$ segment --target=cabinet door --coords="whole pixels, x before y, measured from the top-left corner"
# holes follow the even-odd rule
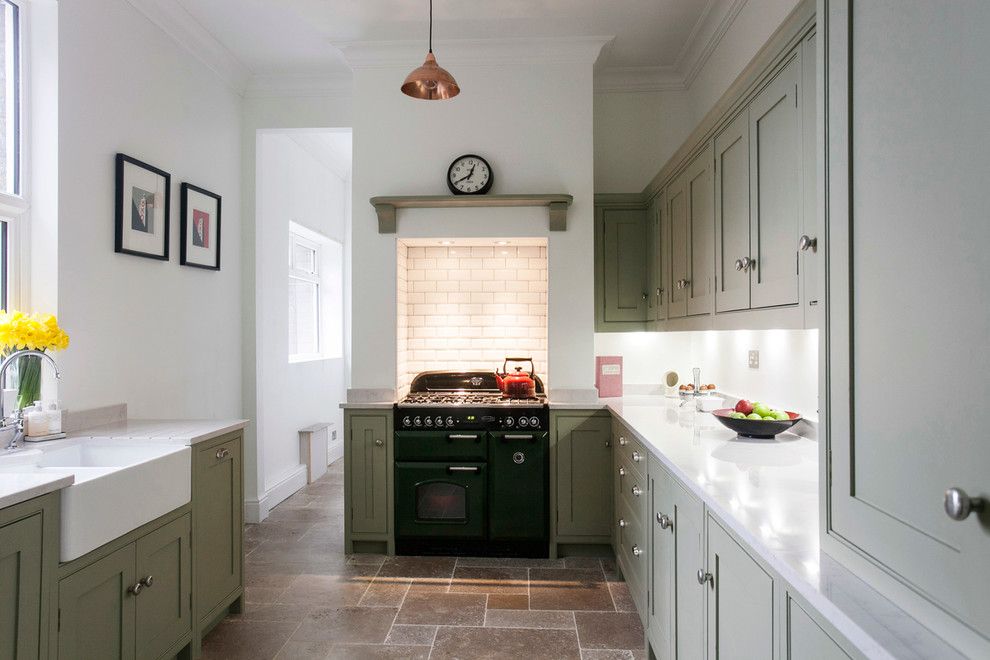
[[[773,595],[773,580],[753,558],[710,517],[707,524],[708,538],[707,570],[711,575],[708,603],[708,658],[722,660],[764,658],[772,658],[774,652]]]
[[[715,188],[716,248],[716,312],[722,312],[750,308],[750,289],[751,271],[746,260],[751,259],[750,235],[749,116],[748,111],[742,111],[715,139]]]
[[[799,238],[801,286],[805,287],[801,299],[805,308],[805,328],[816,328],[820,326],[820,274],[822,267],[824,232],[819,223],[824,216],[819,214],[818,190],[817,147],[818,128],[817,120],[816,49],[816,33],[811,33],[801,45],[802,53],[801,63],[802,73],[801,99],[802,173],[802,234],[812,241],[802,248]]]
[[[787,630],[785,650],[785,659],[790,660],[848,660],[849,656],[795,601],[788,597],[786,601]]]
[[[605,322],[646,321],[648,308],[647,281],[647,249],[645,212],[641,209],[607,209],[603,210],[602,236],[603,273],[603,317]]]
[[[386,415],[355,415],[350,417],[349,453],[350,457],[350,496],[352,521],[351,526],[353,532],[384,534],[388,533],[387,506],[387,472],[390,468],[387,456],[387,440],[388,421]]]
[[[796,51],[792,59],[756,97],[749,108],[751,177],[751,216],[752,257],[755,261],[751,303],[754,308],[798,303],[799,291],[797,246],[803,208],[801,192],[802,148],[799,91],[801,71],[800,51]]]
[[[651,508],[648,524],[651,530],[650,602],[648,616],[648,633],[656,658],[674,658],[674,639],[673,628],[675,620],[674,608],[675,586],[674,568],[675,564],[675,540],[673,490],[672,478],[660,467],[658,462],[651,458],[649,466],[649,477],[651,497]]]
[[[42,572],[43,516],[40,512],[0,528],[0,660],[36,657],[40,654],[42,610]]]
[[[711,314],[713,308],[714,248],[715,229],[714,224],[713,153],[711,143],[707,148],[694,159],[686,172],[685,192],[687,205],[687,219],[689,238],[689,266],[687,292],[687,315]]]
[[[650,303],[649,320],[660,321],[666,319],[666,306],[664,302],[666,291],[666,279],[665,275],[666,261],[664,256],[666,247],[666,240],[664,236],[665,222],[665,207],[663,193],[653,199],[649,207],[647,220],[649,224],[650,234],[648,238],[648,256],[650,283],[649,287]]]
[[[160,658],[175,642],[191,629],[192,622],[191,609],[190,516],[188,514],[139,539],[135,544],[137,580],[143,582],[145,586],[136,600],[136,655],[139,660]]]
[[[668,319],[679,318],[687,315],[688,280],[689,274],[689,237],[688,210],[686,177],[682,174],[667,188],[667,202],[670,242],[669,255],[669,288],[667,314]]]
[[[136,583],[135,570],[135,545],[128,545],[59,581],[59,609],[58,654],[59,660],[106,658],[128,660],[135,657],[135,602],[141,595],[134,595],[128,590]]]
[[[990,409],[983,402],[988,391],[990,319],[990,223],[986,222],[990,199],[990,137],[983,114],[961,110],[990,102],[990,79],[986,74],[990,43],[974,26],[990,25],[990,2],[955,3],[950,13],[937,3],[906,0],[871,3],[829,2],[827,19],[827,82],[828,244],[827,357],[822,378],[831,462],[829,531],[977,632],[990,640],[990,571],[983,569],[990,554],[990,509],[955,521],[943,509],[945,490],[955,487],[974,497],[990,498]],[[921,374],[944,374],[952,387],[932,387]],[[961,407],[958,392],[973,392],[977,403]]]
[[[238,436],[229,441],[203,448],[196,452],[194,474],[193,525],[193,538],[199,550],[196,554],[196,586],[197,613],[201,620],[206,617],[242,584],[242,542],[243,518],[241,486],[242,482],[242,438]]]
[[[596,536],[609,537],[611,533],[611,467],[612,463],[611,444],[611,419],[606,416],[557,416],[555,432],[556,436],[555,464],[556,476],[557,536]]]
[[[678,660],[704,659],[705,655],[705,588],[698,584],[697,571],[705,565],[704,531],[705,527],[705,516],[703,503],[688,492],[678,482],[673,482],[670,492],[673,509],[674,553],[673,573],[675,582],[674,597],[674,644]]]

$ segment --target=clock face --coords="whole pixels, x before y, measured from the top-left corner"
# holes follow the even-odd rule
[[[490,166],[486,160],[477,155],[464,155],[454,160],[448,170],[447,181],[449,189],[455,194],[484,194],[490,190],[493,182],[493,174]]]

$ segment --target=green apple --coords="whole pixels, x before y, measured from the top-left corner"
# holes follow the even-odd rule
[[[771,415],[771,409],[766,404],[760,403],[755,403],[753,407],[753,412],[761,417],[765,417]]]
[[[754,412],[746,416],[747,419],[756,420],[762,420],[763,418],[758,414],[754,411]]]
[[[767,415],[769,416],[765,416],[762,418],[763,420],[774,421],[776,418],[771,415]]]
[[[730,417],[734,419],[745,419],[746,417],[747,416],[740,412],[735,412],[731,413]]]
[[[775,420],[787,421],[791,419],[787,412],[779,410],[775,410],[771,412]]]

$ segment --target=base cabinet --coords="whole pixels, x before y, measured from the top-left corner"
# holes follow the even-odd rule
[[[551,466],[553,491],[555,496],[555,538],[570,543],[608,543],[611,535],[612,503],[610,495],[612,487],[611,417],[599,411],[569,411],[552,414]]]
[[[786,601],[786,606],[785,614],[787,622],[787,630],[784,642],[783,657],[789,660],[848,660],[851,656],[844,651],[840,645],[819,626],[807,612],[788,594]]]
[[[393,514],[393,446],[392,409],[353,409],[345,411],[344,441],[346,445],[344,454],[345,504],[345,551],[352,552],[394,553]]]

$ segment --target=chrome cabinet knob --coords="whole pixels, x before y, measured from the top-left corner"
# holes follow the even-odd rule
[[[643,550],[637,545],[633,545],[631,551],[633,555],[637,557],[643,554]]]
[[[384,443],[383,439],[379,439],[381,438],[375,440],[375,445],[379,447],[381,447],[385,444]]]
[[[225,447],[218,449],[215,455],[218,460],[221,460],[229,456],[230,452],[228,448]]]
[[[622,528],[626,527],[628,523],[623,519],[620,518],[618,521],[618,527]]]
[[[952,519],[958,521],[964,520],[974,511],[979,512],[983,510],[985,506],[985,502],[982,498],[976,497],[970,497],[965,491],[958,487],[952,487],[945,491],[944,498],[944,508],[948,516]]]
[[[154,579],[153,575],[149,575],[139,580],[139,584],[143,585],[146,588],[151,588],[154,583]]]
[[[657,513],[656,516],[657,521],[661,528],[666,530],[673,528],[673,524],[672,520],[667,514]]]
[[[127,589],[127,592],[134,596],[138,596],[144,587],[144,586],[140,581]]]
[[[626,473],[623,466],[622,468],[621,465],[618,470],[619,477],[620,476],[625,476]]]
[[[610,440],[606,440],[603,445],[607,448],[611,447],[611,442]]]
[[[817,248],[817,238],[813,238],[806,235],[802,235],[799,240],[799,246],[798,246],[801,251],[813,250]]]
[[[642,459],[642,455],[637,451],[633,451],[631,457],[632,455],[632,460],[635,462],[640,462]]]
[[[642,492],[642,489],[638,486],[634,485],[631,490],[632,494],[637,497],[641,496]]]
[[[743,269],[743,263],[741,259],[737,259],[735,262],[734,266],[736,271],[742,271]]]
[[[628,444],[628,442],[625,438],[620,436],[619,441],[620,446],[624,446]]]
[[[739,263],[741,267],[736,270],[749,271],[756,264],[755,260],[747,256],[739,260]]]
[[[642,300],[646,301],[649,297],[647,293],[643,291],[642,296]]]
[[[690,284],[690,280],[686,279],[684,279],[680,281],[682,285],[681,287],[682,289],[686,289],[689,285]]]
[[[697,573],[697,579],[699,584],[702,585],[706,584],[708,582],[713,582],[713,578],[712,574],[703,570],[704,569],[699,569]]]

